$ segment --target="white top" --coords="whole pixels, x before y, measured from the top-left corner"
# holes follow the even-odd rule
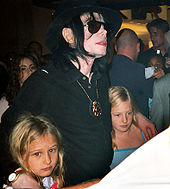
[[[139,148],[133,153],[123,161],[102,179],[99,183],[92,186],[87,189],[146,189],[170,189],[170,127],[164,131],[156,136]]]
[[[52,177],[50,175],[49,177],[45,177],[42,181],[43,185],[46,189],[49,189],[54,183],[54,181]]]

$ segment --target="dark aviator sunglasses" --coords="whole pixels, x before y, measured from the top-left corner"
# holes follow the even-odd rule
[[[97,33],[100,29],[102,25],[103,25],[106,30],[108,30],[106,28],[106,24],[103,22],[98,21],[94,20],[91,20],[87,22],[87,24],[83,25],[88,27],[88,31],[92,34],[93,34]]]

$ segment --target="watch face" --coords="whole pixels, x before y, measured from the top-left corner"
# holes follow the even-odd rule
[[[8,179],[10,182],[14,181],[17,175],[15,174],[17,173],[11,173],[8,178]]]

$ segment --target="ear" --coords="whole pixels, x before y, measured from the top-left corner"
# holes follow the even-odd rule
[[[116,52],[117,52],[118,48],[117,50],[117,46],[116,43],[114,47]]]
[[[72,30],[69,28],[63,28],[62,33],[63,36],[66,42],[67,42],[72,46],[74,46],[75,42],[74,41],[74,36]]]
[[[137,46],[137,51],[139,54],[140,50],[140,43],[138,41]]]

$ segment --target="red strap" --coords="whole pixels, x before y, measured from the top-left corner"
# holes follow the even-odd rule
[[[20,169],[16,171],[15,171],[18,175],[19,173],[19,175],[24,173],[25,172],[21,169]]]
[[[50,188],[51,189],[58,189],[58,185],[56,181]]]

